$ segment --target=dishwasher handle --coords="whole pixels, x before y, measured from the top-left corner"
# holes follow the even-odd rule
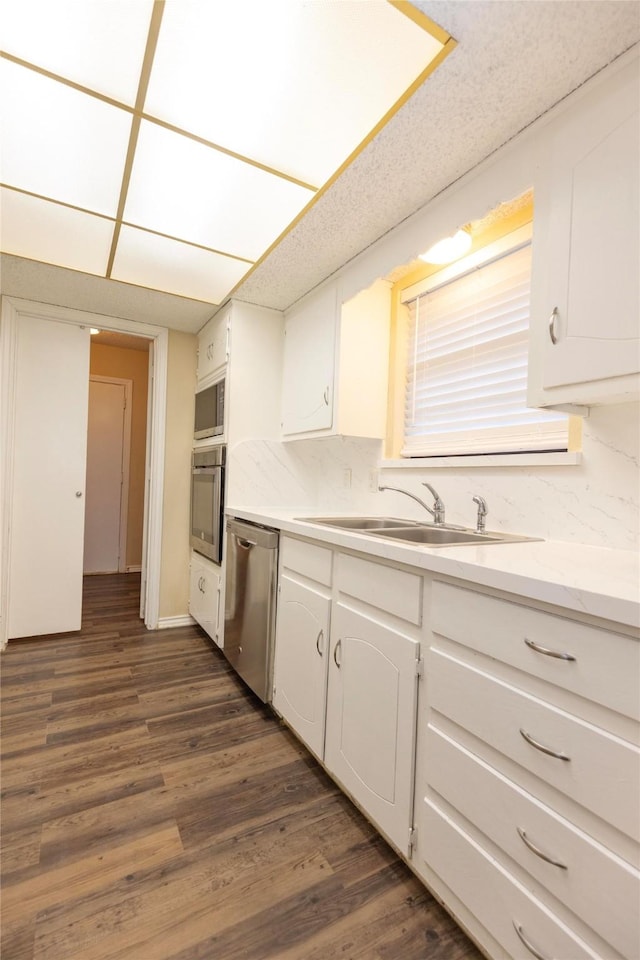
[[[250,541],[240,537],[236,534],[232,534],[235,538],[238,545],[244,549],[249,550],[256,545],[256,541]]]
[[[254,546],[257,547],[263,547],[272,550],[276,550],[278,546],[279,535],[277,531],[271,528],[265,527],[232,517],[227,518],[227,534],[231,537],[242,547],[247,550]]]

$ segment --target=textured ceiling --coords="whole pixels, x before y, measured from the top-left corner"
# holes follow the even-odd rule
[[[640,3],[630,0],[425,0],[414,4],[456,38],[458,46],[276,248],[256,268],[234,293],[240,299],[284,310],[497,149],[640,39]],[[154,322],[187,331],[197,332],[213,308],[177,297],[167,297],[118,283],[10,257],[3,257],[2,292],[45,300],[50,289],[50,302]]]

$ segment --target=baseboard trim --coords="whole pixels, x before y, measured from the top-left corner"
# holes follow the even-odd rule
[[[197,622],[188,614],[184,615],[180,615],[169,617],[159,618],[157,625],[157,629],[163,629],[194,625]]]
[[[142,569],[142,568],[140,564],[136,565],[128,565],[125,572],[128,573],[140,573]]]

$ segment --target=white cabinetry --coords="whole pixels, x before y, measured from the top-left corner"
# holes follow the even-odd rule
[[[640,752],[638,745],[640,646],[638,639],[444,583],[433,583],[431,621],[433,637],[426,664],[430,693],[418,746],[421,777],[416,794],[419,855],[415,867],[438,892],[443,882],[462,907],[454,912],[488,950],[497,942],[508,956],[621,957],[633,960],[640,954],[638,843],[640,832]]]
[[[555,120],[549,132],[548,154],[535,189],[534,254],[532,285],[532,341],[529,402],[536,406],[570,403],[598,403],[637,398],[640,363],[638,264],[640,260],[640,149],[638,56],[588,93],[570,112]]]
[[[332,553],[328,549],[284,537],[281,542],[274,672],[274,687],[273,706],[316,756],[322,760],[324,747],[327,675],[331,598],[330,592],[332,563]]]
[[[190,568],[190,592],[189,611],[192,616],[218,645],[222,645],[221,618],[221,593],[222,587],[221,568],[196,553],[192,553]]]
[[[381,280],[348,302],[341,304],[339,290],[333,284],[309,296],[286,315],[282,405],[282,433],[284,437],[345,435],[352,436],[383,437],[386,425],[391,285]]]
[[[285,537],[281,541],[281,571],[275,659],[275,692],[273,705],[341,785],[396,847],[408,856],[413,808],[413,774],[422,597],[422,577],[339,553]]]
[[[197,376],[198,386],[205,385],[220,378],[229,359],[229,330],[231,310],[228,306],[208,321],[198,334],[198,355]]]

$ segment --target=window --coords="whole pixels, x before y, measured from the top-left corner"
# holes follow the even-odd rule
[[[568,422],[567,415],[526,407],[531,256],[531,230],[519,230],[500,243],[437,274],[405,291],[402,297],[408,308],[409,325],[402,457],[445,456],[559,450],[567,450]]]

